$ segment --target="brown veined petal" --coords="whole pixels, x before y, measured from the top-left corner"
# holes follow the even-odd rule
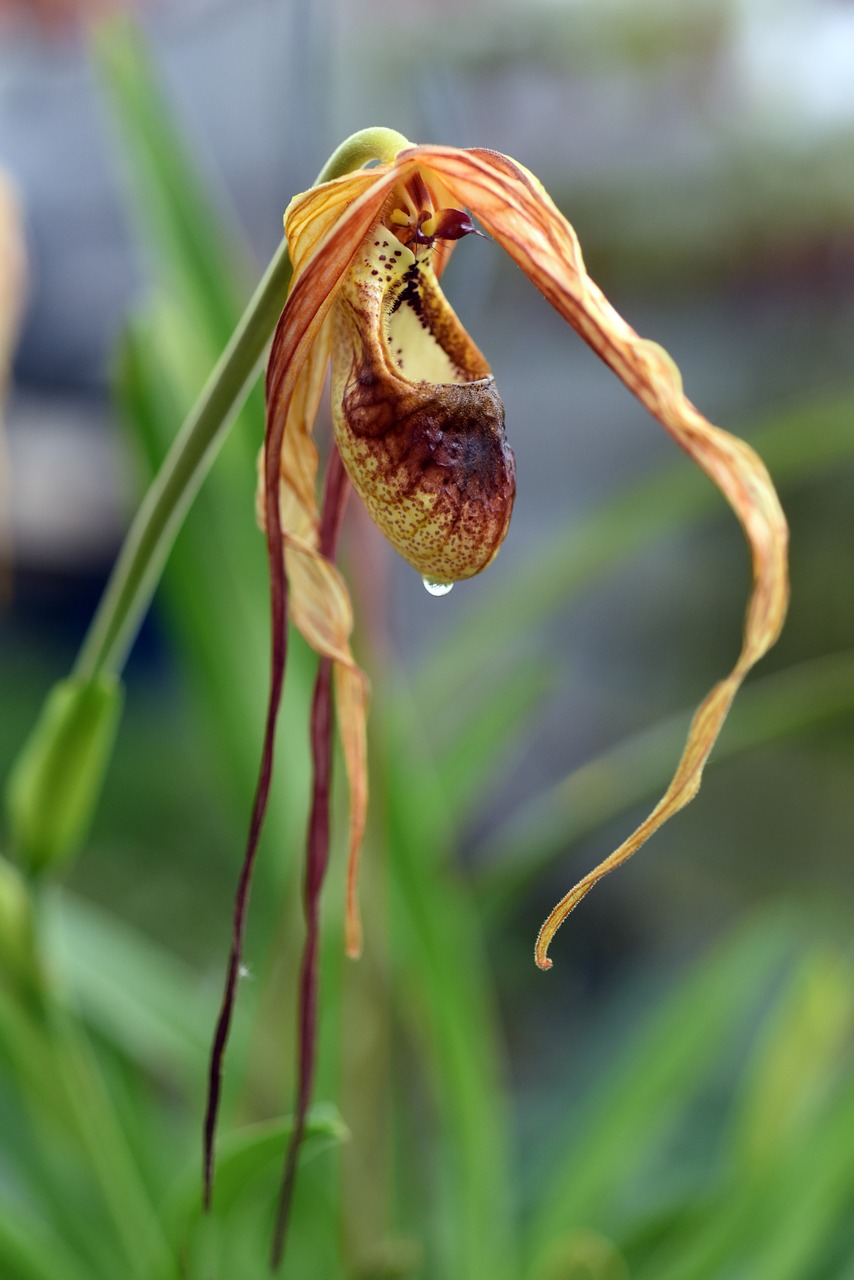
[[[259,524],[267,528],[267,509],[272,501],[272,473],[277,457],[280,477],[280,528],[314,544],[318,521],[316,486],[317,454],[311,436],[331,350],[332,334],[328,314],[342,279],[364,235],[378,215],[389,189],[397,177],[388,178],[386,165],[380,170],[358,171],[294,197],[285,214],[285,229],[294,272],[287,302],[276,328],[267,373],[267,428],[257,503]]]
[[[267,418],[264,451],[264,520],[270,569],[272,674],[264,752],[265,761],[272,760],[272,744],[282,685],[281,655],[285,652],[287,590],[280,491],[280,470],[284,436],[292,401],[301,386],[307,391],[317,385],[312,374],[303,374],[343,279],[370,227],[377,221],[386,198],[402,174],[414,168],[414,161],[392,170],[353,174],[297,201],[291,210],[294,222],[288,222],[295,269],[287,301],[274,335],[266,376]],[[318,648],[337,650],[342,666],[354,665],[347,646],[329,620],[336,614],[349,625],[349,600],[336,589],[328,563],[306,542],[301,553],[292,554],[287,569],[301,577],[295,592],[294,618],[316,639]],[[351,866],[358,852],[366,801],[365,751],[357,746],[364,737],[364,724],[358,724],[351,709],[341,730],[351,787]],[[329,215],[323,235],[301,228],[300,218],[311,209],[314,194],[321,202],[318,216]],[[260,789],[253,818],[253,831],[259,830],[267,790]],[[247,861],[251,864],[258,838],[254,833]],[[352,695],[346,702],[348,709],[358,705]],[[339,601],[335,610],[328,607],[332,599]],[[348,932],[355,937],[356,930],[351,921]],[[367,701],[361,698],[362,715]]]
[[[286,585],[282,547],[282,515],[280,507],[280,468],[283,442],[290,406],[306,364],[343,279],[364,236],[376,220],[397,175],[383,174],[355,198],[299,267],[274,335],[266,376],[267,420],[264,447],[264,519],[270,568],[272,650],[274,667],[284,649]],[[281,681],[274,669],[268,720],[268,737],[272,738]]]
[[[366,823],[368,789],[366,727],[369,683],[353,658],[349,645],[353,622],[349,594],[339,571],[313,547],[298,539],[286,536],[285,551],[290,591],[290,607],[294,624],[313,649],[334,662],[336,716],[344,757],[349,789],[349,845],[345,942],[348,955],[356,957],[361,951],[361,933],[356,892],[359,856]]]
[[[349,957],[356,958],[361,954],[362,938],[357,889],[360,854],[366,823],[368,799],[367,738],[366,728],[369,692],[368,682],[363,672],[353,664],[336,663],[334,670],[336,719],[344,757],[349,789],[349,823],[350,833],[346,893],[345,949]]]
[[[294,197],[285,212],[284,222],[292,265],[296,274],[326,235],[337,223],[346,209],[375,186],[378,180],[389,172],[390,166],[384,165],[368,170],[360,170],[330,181]]]
[[[286,533],[285,538],[285,556],[289,585],[289,603],[292,621],[314,651],[337,662],[354,663],[349,648],[349,636],[352,629],[352,611],[348,591],[340,572],[314,546]]]
[[[387,196],[403,172],[415,166],[413,162],[390,171],[360,171],[300,197],[300,210],[311,210],[313,195],[329,196],[327,189],[334,186],[336,217],[322,237],[305,240],[296,223],[294,254],[297,260],[288,299],[274,334],[266,377],[267,425],[265,443],[266,526],[271,557],[278,554],[281,529],[277,506],[277,474],[286,421],[297,380],[349,267],[365,235],[377,219]]]
[[[538,936],[534,958],[541,968],[549,969],[548,946],[560,924],[598,880],[628,859],[652,833],[696,794],[705,764],[737,690],[752,665],[771,647],[780,633],[788,601],[787,526],[774,487],[762,462],[748,445],[709,423],[684,395],[678,369],[662,347],[641,338],[614,309],[587,274],[575,232],[533,176],[515,162],[494,152],[418,147],[418,159],[440,176],[458,204],[467,205],[555,307],[720,488],[741,522],[751,550],[754,580],[741,652],[733,671],[709,693],[692,720],[685,749],[670,787],[650,815],[624,843],[572,889],[551,912]],[[416,152],[401,152],[401,159]]]
[[[280,501],[281,521],[284,531],[313,545],[317,544],[319,521],[317,491],[318,453],[312,434],[329,361],[331,341],[331,327],[328,317],[319,333],[299,374],[289,408],[280,457]],[[259,458],[256,515],[261,528],[266,527],[264,453],[262,448]]]

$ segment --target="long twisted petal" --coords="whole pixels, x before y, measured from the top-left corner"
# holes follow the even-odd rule
[[[788,602],[787,527],[774,487],[761,460],[748,445],[709,423],[685,396],[677,367],[661,346],[640,337],[615,310],[587,274],[576,234],[533,175],[509,158],[490,151],[424,147],[415,149],[422,164],[436,172],[459,204],[467,205],[558,311],[629,388],[722,491],[738,517],[751,549],[753,581],[741,652],[731,673],[711,690],[693,718],[685,748],[671,784],[655,809],[624,843],[577,884],[555,907],[541,928],[534,955],[540,968],[551,968],[547,949],[558,927],[595,883],[630,857],[656,829],[688,803],[700,786],[702,771],[739,686],[754,663],[770,648],[779,635]]]

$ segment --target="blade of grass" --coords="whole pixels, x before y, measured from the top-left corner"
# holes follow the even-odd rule
[[[765,1216],[769,1229],[750,1252],[749,1274],[757,1280],[799,1280],[827,1255],[834,1232],[848,1229],[854,1193],[854,1144],[850,1141],[854,1122],[854,1093],[849,1084],[821,1122],[809,1129],[805,1140],[776,1173],[769,1188],[771,1203]]]
[[[82,1028],[74,1024],[65,1011],[48,1004],[24,1012],[0,990],[0,1045],[15,1066],[15,1076],[21,1083],[37,1124],[45,1125],[46,1136],[54,1125],[73,1139],[82,1171],[96,1183],[130,1276],[146,1280],[146,1267],[153,1267],[158,1277],[172,1274],[168,1252],[152,1202],[109,1097],[96,1060],[87,1043]]]
[[[288,1116],[234,1130],[223,1138],[218,1157],[217,1204],[219,1216],[226,1216],[245,1189],[246,1183],[264,1169],[274,1176],[280,1171],[283,1147],[292,1133],[294,1119]],[[345,1142],[350,1134],[335,1107],[327,1103],[312,1106],[306,1118],[303,1159],[308,1159],[330,1145]],[[183,1231],[189,1221],[201,1217],[202,1210],[198,1184],[198,1170],[195,1166],[183,1175],[172,1196],[173,1207],[169,1214]]]
[[[74,1002],[90,1024],[133,1061],[156,1072],[168,1069],[196,1082],[208,1049],[209,1019],[198,1001],[198,979],[177,958],[96,907],[68,894],[54,895],[42,919],[46,961],[64,976]]]
[[[51,1038],[55,1054],[55,1079],[67,1096],[69,1109],[73,1117],[80,1147],[91,1166],[116,1234],[123,1247],[128,1275],[147,1280],[152,1276],[177,1279],[178,1268],[167,1243],[160,1220],[142,1179],[135,1157],[122,1130],[95,1058],[80,1029],[71,1023],[56,1019]]]
[[[18,1209],[0,1205],[0,1272],[5,1280],[93,1280],[91,1273],[84,1269],[67,1251],[63,1243],[43,1223],[39,1223]]]
[[[854,1092],[850,1080],[848,1053],[854,1005],[850,956],[839,948],[825,943],[810,950],[769,1018],[742,1101],[733,1147],[736,1167],[754,1174],[769,1205],[762,1218],[771,1226],[764,1234],[752,1233],[747,1243],[751,1275],[761,1280],[793,1280],[809,1272],[847,1220],[854,1193],[854,1156],[849,1139],[854,1121]]]
[[[248,253],[235,251],[240,242],[239,227],[223,224],[222,201],[213,201],[200,176],[198,159],[176,128],[161,85],[155,76],[142,31],[124,16],[105,21],[94,28],[92,43],[93,58],[109,100],[111,121],[118,121],[120,137],[116,153],[121,158],[130,193],[129,210],[142,240],[151,249],[151,261],[160,279],[187,312],[195,328],[205,334],[219,352],[227,344],[238,318],[240,293],[235,282],[253,279],[254,271]]]
[[[562,1161],[550,1175],[532,1229],[526,1256],[536,1260],[546,1255],[554,1242],[576,1226],[606,1225],[616,1186],[632,1173],[656,1133],[666,1132],[691,1098],[696,1095],[722,1047],[732,1040],[754,1009],[762,990],[790,950],[791,921],[777,916],[756,921],[730,939],[692,973],[607,1074],[593,1100],[587,1100],[582,1130],[565,1141]]]
[[[840,1070],[844,1071],[851,1026],[854,1022],[854,995],[850,961],[837,947],[827,944],[810,948],[763,1024],[742,1093],[731,1144],[735,1164],[750,1171],[765,1172],[780,1161],[811,1125],[835,1089]]]
[[[790,977],[769,1015],[758,1067],[751,1075],[746,1102],[764,1110],[770,1101],[759,1094],[763,1078],[770,1081],[772,1109],[781,1102],[779,1084],[782,1070],[786,1097],[780,1124],[770,1130],[759,1117],[762,1143],[745,1148],[745,1115],[737,1126],[732,1160],[725,1185],[714,1190],[698,1214],[663,1240],[658,1250],[637,1269],[638,1280],[715,1280],[723,1274],[745,1274],[753,1280],[797,1280],[806,1275],[818,1275],[822,1259],[833,1252],[835,1234],[847,1231],[854,1184],[854,1150],[849,1139],[854,1116],[854,1091],[848,1078],[846,1035],[851,1009],[850,967],[846,961],[846,981],[842,982],[835,957],[831,982],[815,990],[815,978],[827,978],[827,955],[817,952],[808,955]],[[805,1020],[817,1035],[805,1039]],[[773,1060],[774,1052],[782,1052],[783,1062]]]
[[[400,1014],[417,1040],[419,1056],[427,1063],[441,1131],[444,1154],[439,1163],[443,1212],[447,1213],[447,1239],[434,1244],[442,1255],[434,1270],[450,1280],[501,1280],[514,1274],[514,1243],[508,1203],[507,1124],[498,1076],[501,1058],[494,1009],[477,917],[462,887],[444,861],[451,843],[442,794],[429,763],[420,750],[418,717],[402,688],[390,699],[388,672],[373,715],[378,759],[372,770],[379,809],[387,816],[392,917],[396,932],[395,970]],[[425,1223],[423,1204],[417,1221]]]
[[[436,767],[451,827],[459,826],[476,802],[481,791],[495,775],[501,759],[523,738],[525,724],[554,683],[548,664],[541,662],[516,665],[499,684],[492,687],[488,695],[477,700],[459,730],[437,746],[435,751]]]

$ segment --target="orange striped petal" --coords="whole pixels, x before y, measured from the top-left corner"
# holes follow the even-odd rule
[[[288,299],[277,326],[269,358],[266,390],[268,410],[265,448],[268,507],[275,507],[275,475],[278,468],[285,425],[298,378],[362,240],[377,219],[385,199],[399,178],[396,172],[360,172],[317,188],[293,201],[285,218],[294,271]],[[267,510],[268,528],[278,527],[279,520]]]
[[[379,180],[390,172],[391,166],[386,165],[367,170],[360,170],[323,184],[293,198],[284,214],[284,223],[292,265],[296,275],[321,245],[325,236],[333,230],[348,208],[364,196],[373,205],[372,193]],[[374,218],[364,227],[366,232]]]
[[[349,791],[349,849],[347,883],[346,946],[348,955],[357,956],[361,949],[361,933],[356,892],[359,856],[366,823],[368,787],[366,729],[369,683],[353,658],[348,641],[352,628],[352,612],[347,588],[338,570],[314,548],[294,538],[286,537],[286,563],[291,592],[292,620],[313,650],[334,662],[336,720],[343,751]]]
[[[355,864],[365,823],[367,784],[365,740],[366,683],[348,648],[353,615],[345,585],[334,567],[317,551],[317,510],[314,483],[316,460],[310,435],[328,357],[328,327],[325,323],[345,275],[363,239],[375,221],[398,175],[371,171],[324,185],[293,201],[285,220],[295,270],[288,298],[273,339],[266,380],[267,418],[261,482],[264,509],[258,514],[266,530],[271,576],[273,652],[281,652],[285,620],[278,603],[284,598],[283,574],[291,579],[289,607],[294,623],[316,651],[330,658],[351,676],[336,678],[342,693],[337,709],[351,795],[350,866]],[[348,940],[354,945],[359,931],[352,892],[348,912]],[[362,684],[362,696],[355,695],[357,682]]]
[[[357,890],[360,855],[366,824],[368,800],[367,735],[366,731],[369,689],[367,678],[355,664],[336,663],[334,671],[336,716],[348,781],[350,813],[350,834],[346,891],[345,945],[348,957],[358,958],[362,948],[362,935]]]
[[[608,365],[723,492],[742,525],[752,556],[753,582],[741,652],[731,673],[711,690],[693,718],[684,752],[669,788],[650,815],[621,846],[578,883],[554,908],[540,930],[535,951],[536,963],[545,970],[552,966],[547,950],[557,928],[600,878],[627,860],[667,819],[680,810],[698,791],[703,768],[738,689],[750,668],[776,642],[788,603],[787,525],[774,488],[762,461],[747,444],[710,424],[684,395],[679,370],[661,346],[640,337],[615,310],[587,274],[575,232],[533,175],[515,162],[495,152],[423,147],[401,153],[401,158],[414,155],[443,181],[456,203],[468,206],[558,311]]]
[[[331,327],[328,320],[321,329],[298,376],[288,412],[280,456],[279,472],[281,524],[286,533],[298,537],[312,545],[316,545],[319,527],[319,514],[317,494],[318,453],[312,435],[330,356]],[[262,448],[259,459],[259,470],[256,497],[256,513],[259,525],[264,529],[266,520],[264,453]]]
[[[289,582],[291,616],[294,624],[315,652],[336,662],[353,663],[348,641],[352,626],[352,611],[348,592],[340,571],[314,547],[295,536],[285,535],[285,558]]]

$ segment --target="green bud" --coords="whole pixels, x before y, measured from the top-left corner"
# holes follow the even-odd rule
[[[72,677],[58,683],[49,694],[39,718],[12,771],[7,786],[6,799],[11,835],[22,862],[31,872],[43,871],[69,858],[77,850],[84,839],[97,802],[115,736],[122,703],[122,687],[113,675],[99,675],[87,681]]]

